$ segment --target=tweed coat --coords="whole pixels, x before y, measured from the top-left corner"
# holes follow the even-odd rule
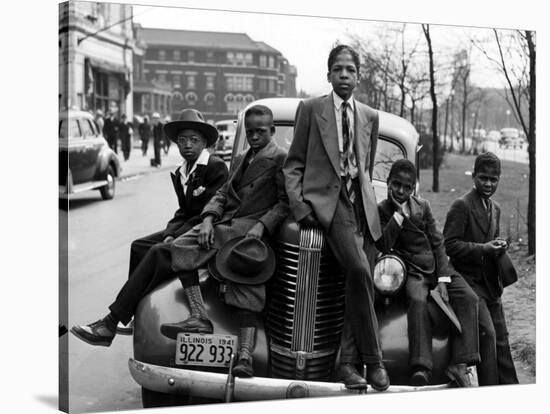
[[[428,201],[414,195],[409,198],[410,216],[405,217],[401,227],[393,217],[396,208],[394,203],[389,198],[379,203],[379,213],[384,235],[376,243],[377,248],[384,254],[388,253],[393,249],[406,263],[408,272],[419,273],[429,278],[431,286],[436,286],[437,278],[443,276],[451,276],[456,273],[449,265],[445,250],[443,234],[438,230]]]
[[[176,211],[173,218],[168,222],[162,238],[169,236],[176,237],[183,234],[180,229],[185,225],[183,228],[189,229],[201,222],[200,215],[204,207],[208,202],[228,179],[229,173],[225,162],[216,156],[210,155],[207,165],[197,165],[195,170],[188,180],[185,194],[180,177],[180,172],[181,166],[176,169],[176,171],[170,174],[175,191],[177,196],[179,207]],[[201,187],[205,190],[200,192]]]
[[[340,166],[340,156],[337,137],[337,125],[334,110],[334,102],[332,94],[302,101],[297,108],[293,141],[284,168],[286,189],[294,217],[298,222],[313,211],[322,227],[328,229],[332,223],[342,184]],[[354,147],[357,161],[359,182],[361,189],[361,194],[369,231],[374,241],[382,235],[375,196],[371,180],[378,135],[378,113],[371,108],[355,100],[354,120],[355,118]]]
[[[246,154],[241,154],[236,158],[233,169],[228,180],[204,208],[201,216],[214,215],[214,247],[209,250],[199,248],[196,242],[196,236],[200,225],[196,226],[187,233],[179,237],[171,244],[172,262],[173,271],[187,271],[194,270],[203,266],[213,257],[219,248],[229,240],[244,235],[258,222],[262,222],[267,232],[266,236],[272,235],[280,223],[287,217],[289,210],[282,169],[286,153],[272,141],[261,150],[257,154],[248,167],[244,169],[243,164]]]
[[[499,237],[500,205],[491,199],[490,212],[486,210],[475,187],[468,193],[454,201],[447,215],[444,232],[446,251],[454,268],[461,274],[472,287],[477,294],[483,297],[496,298],[502,294],[502,286],[499,279],[497,261],[495,257],[487,257],[483,252],[483,244]]]

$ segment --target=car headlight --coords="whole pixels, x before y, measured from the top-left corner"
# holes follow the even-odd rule
[[[382,295],[390,296],[396,294],[401,289],[404,284],[406,276],[405,264],[403,262],[400,258],[394,255],[384,255],[377,260],[374,271],[374,285]]]

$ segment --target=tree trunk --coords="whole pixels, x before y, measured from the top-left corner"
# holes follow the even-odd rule
[[[466,119],[467,101],[468,97],[467,84],[468,74],[466,74],[463,79],[463,91],[462,114],[462,148],[461,152],[464,153],[466,152],[465,144],[466,126]]]
[[[434,66],[432,45],[430,36],[429,25],[427,24],[422,26],[426,39],[428,45],[429,59],[430,90],[430,94],[432,102],[432,128],[433,150],[433,173],[432,192],[439,192],[439,161],[438,157],[439,153],[439,140],[437,126],[438,112],[437,97],[435,91]]]
[[[536,254],[536,74],[535,70],[536,64],[536,51],[532,36],[534,34],[530,31],[525,32],[529,50],[530,72],[529,97],[529,128],[527,137],[528,141],[529,165],[529,187],[528,210],[528,254]]]

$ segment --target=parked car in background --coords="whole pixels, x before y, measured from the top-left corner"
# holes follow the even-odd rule
[[[500,131],[500,136],[501,136],[499,141],[500,147],[503,147],[507,149],[510,148],[516,149],[517,148],[522,149],[524,142],[523,138],[519,135],[519,130],[515,128],[502,128]]]
[[[219,137],[214,149],[214,154],[221,158],[225,161],[230,161],[231,157],[235,134],[237,120],[224,120],[214,123],[219,133]]]
[[[73,193],[96,189],[100,191],[101,197],[105,200],[112,199],[115,194],[115,182],[121,171],[120,163],[116,155],[110,148],[90,113],[82,111],[69,110],[60,113],[59,120],[59,195],[63,197]]]

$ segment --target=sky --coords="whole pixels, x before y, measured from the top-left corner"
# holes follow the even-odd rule
[[[152,6],[134,6],[134,21],[145,27],[192,30],[247,33],[254,41],[263,41],[280,51],[298,70],[297,89],[302,89],[311,95],[316,95],[329,92],[330,88],[326,78],[326,61],[328,53],[335,43],[349,43],[351,36],[374,40],[390,24],[379,21],[284,15],[203,10],[196,9]],[[491,35],[491,31],[484,28],[436,25],[431,28],[435,53],[441,55],[451,50],[469,46],[469,37],[474,36],[482,37]],[[503,87],[503,79],[495,71],[493,66],[474,49],[472,73],[472,81],[479,86]],[[407,40],[411,44],[420,41],[419,46],[425,48],[425,41],[419,24],[407,24]]]

